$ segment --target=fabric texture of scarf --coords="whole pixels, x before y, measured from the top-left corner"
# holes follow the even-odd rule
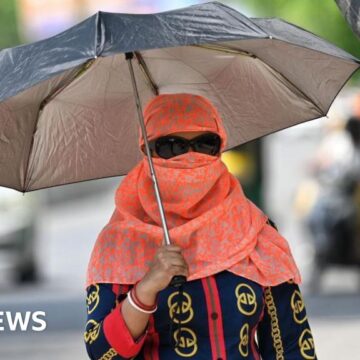
[[[184,257],[189,266],[190,274],[188,282],[226,270],[254,281],[265,286],[273,286],[291,279],[297,284],[301,283],[301,278],[287,242],[274,228],[267,223],[268,217],[245,196],[239,181],[227,169],[220,156],[215,156],[189,151],[189,152],[169,159],[153,158],[154,165],[169,231],[171,242],[182,247]],[[115,195],[115,210],[109,222],[100,233],[93,249],[87,271],[86,287],[97,282],[128,284],[134,284],[144,276],[158,247],[163,244],[163,230],[154,191],[147,158],[145,157],[130,171],[120,184]],[[222,139],[221,150],[226,146],[227,136],[220,117],[215,107],[205,97],[189,94],[164,94],[157,97],[148,104],[144,112],[144,118],[149,140],[165,135],[181,131],[209,131],[218,133]],[[144,144],[140,133],[138,145]]]

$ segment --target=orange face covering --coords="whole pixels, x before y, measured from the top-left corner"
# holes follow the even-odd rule
[[[190,151],[169,159],[153,158],[154,165],[172,243],[181,246],[190,271],[189,281],[211,275],[224,270],[240,275],[266,286],[275,285],[291,279],[299,285],[301,278],[287,242],[275,229],[266,223],[267,217],[262,211],[246,198],[238,181],[227,169],[220,157]],[[128,174],[117,189],[115,198],[116,208],[109,222],[100,233],[94,247],[88,267],[86,286],[98,282],[128,284],[133,284],[142,278],[146,272],[158,247],[163,244],[163,231],[146,155]],[[222,140],[221,150],[225,149],[227,137],[220,117],[214,106],[205,98],[190,94],[167,94],[158,96],[148,104],[144,112],[144,118],[149,140],[172,133],[182,131],[209,131],[218,133]],[[140,134],[139,145],[144,143]]]

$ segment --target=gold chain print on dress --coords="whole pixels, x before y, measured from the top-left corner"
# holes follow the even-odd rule
[[[264,292],[265,294],[265,301],[267,308],[267,310],[271,320],[271,332],[273,340],[273,345],[276,352],[276,360],[284,360],[284,351],[282,343],[280,330],[278,321],[277,312],[272,294],[270,288],[266,288]]]
[[[293,311],[293,317],[294,321],[298,324],[301,324],[306,321],[307,317],[306,315],[305,306],[301,293],[297,290],[295,290],[291,298],[291,307]]]
[[[249,353],[249,324],[245,323],[242,327],[240,331],[240,338],[239,349],[240,353],[243,357],[247,357]]]
[[[84,333],[84,338],[85,342],[91,344],[98,338],[100,330],[100,323],[99,323],[92,319],[90,319],[86,324],[86,330],[88,327],[88,325],[94,325]]]
[[[113,359],[116,355],[118,355],[116,351],[112,348],[110,348],[107,352],[103,354],[101,358],[98,360],[109,360]]]
[[[97,284],[95,284],[95,289],[90,292],[86,299],[87,307],[87,313],[90,314],[96,309],[99,303],[100,298],[99,293],[99,285]]]
[[[189,294],[185,292],[181,292],[181,295],[180,295],[178,291],[171,294],[168,299],[169,315],[171,319],[174,323],[181,324],[185,324],[189,322],[193,319],[194,315],[194,311],[192,307],[192,300]],[[174,349],[178,355],[182,357],[190,357],[194,356],[197,352],[198,348],[197,341],[197,337],[194,331],[190,328],[181,326],[181,329],[176,330],[173,335],[176,342],[178,340],[178,346]],[[180,299],[182,302],[182,306],[181,313],[178,304],[181,303]],[[178,297],[183,295],[183,300]],[[183,317],[179,318],[180,313]]]
[[[249,316],[253,315],[256,311],[257,307],[256,296],[255,292],[252,288],[252,287],[247,284],[243,283],[241,283],[236,287],[235,292],[237,299],[237,305],[240,312],[245,315]]]
[[[305,358],[303,359],[311,360],[316,358],[315,351],[314,340],[311,332],[310,329],[305,329],[302,333],[299,339],[299,344],[301,355]]]

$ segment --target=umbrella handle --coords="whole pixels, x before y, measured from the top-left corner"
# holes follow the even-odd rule
[[[177,288],[184,284],[186,281],[186,277],[182,275],[177,275],[173,277],[169,285],[170,286]]]

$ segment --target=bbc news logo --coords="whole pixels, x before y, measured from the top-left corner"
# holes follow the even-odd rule
[[[5,331],[19,331],[17,330],[26,331],[31,331],[40,332],[45,330],[47,325],[45,320],[46,314],[44,311],[38,311],[32,312],[30,311],[22,312],[0,311],[0,332]]]

